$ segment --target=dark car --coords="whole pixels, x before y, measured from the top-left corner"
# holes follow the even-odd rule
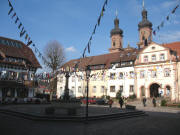
[[[106,99],[101,98],[96,100],[96,104],[101,105],[107,105],[108,104],[108,100]]]

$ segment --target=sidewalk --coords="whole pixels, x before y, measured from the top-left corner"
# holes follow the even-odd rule
[[[145,107],[144,108],[143,104],[138,102],[138,104],[135,100],[135,102],[129,102],[126,104],[136,106],[136,109],[139,110],[145,111],[156,112],[161,112],[176,113],[180,113],[180,108],[170,107],[163,107],[157,104],[157,106],[155,107],[151,106],[153,105],[148,105]],[[113,106],[114,107],[119,107],[119,104],[118,103],[114,103]]]

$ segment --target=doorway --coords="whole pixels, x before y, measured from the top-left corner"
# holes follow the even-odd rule
[[[150,85],[150,97],[159,97],[159,93],[158,90],[160,87],[160,85],[156,83],[154,83]]]

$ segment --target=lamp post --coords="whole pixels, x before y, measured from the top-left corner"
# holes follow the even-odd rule
[[[88,84],[89,86],[89,79],[91,71],[90,66],[88,65],[85,70],[86,74],[87,84],[87,89],[86,93],[87,91],[86,102],[86,121],[88,121],[88,98],[89,88]]]

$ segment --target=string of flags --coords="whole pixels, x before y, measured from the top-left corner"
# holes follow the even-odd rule
[[[108,0],[105,0],[105,1],[102,8],[99,16],[96,24],[95,25],[92,33],[87,44],[84,49],[82,57],[84,58],[85,56],[86,51],[88,48],[88,53],[90,53],[90,49],[91,43],[93,36],[96,32],[97,26],[99,26],[102,18],[104,15],[105,9],[108,3]]]
[[[10,8],[8,13],[9,17],[11,14],[11,19],[14,19],[14,23],[17,24],[18,28],[20,31],[20,35],[21,39],[23,36],[26,42],[27,40],[27,44],[25,45],[30,46],[32,43],[33,48],[34,46],[34,51],[40,59],[41,57],[44,62],[45,60],[45,59],[42,55],[42,54],[36,46],[34,42],[32,40],[25,28],[23,24],[20,20],[20,19],[17,15],[17,14],[14,9],[14,7],[13,7],[11,2],[9,1],[11,0],[8,0],[9,6]]]
[[[153,31],[153,35],[156,36],[156,32],[159,31],[163,26],[164,28],[164,23],[167,21],[169,21],[171,13],[172,14],[174,14],[179,7],[179,3],[175,6],[177,7],[174,7],[172,11],[166,16],[165,20],[164,20],[160,23],[161,24],[157,26]]]

